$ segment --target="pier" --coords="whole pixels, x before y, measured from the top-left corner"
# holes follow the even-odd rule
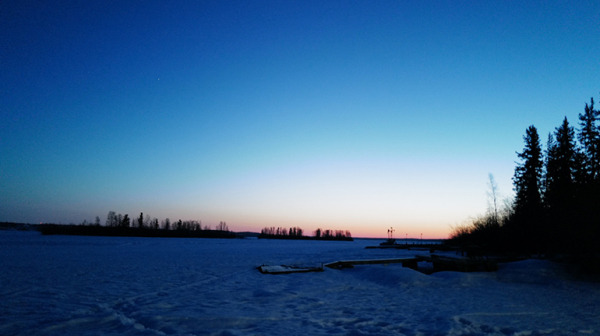
[[[329,268],[336,269],[351,268],[357,265],[384,264],[401,263],[403,267],[407,267],[413,269],[418,270],[418,262],[432,262],[434,271],[453,271],[466,272],[489,271],[495,271],[498,269],[497,262],[491,259],[452,257],[433,254],[429,255],[420,255],[410,258],[382,259],[359,260],[337,261],[323,265]]]

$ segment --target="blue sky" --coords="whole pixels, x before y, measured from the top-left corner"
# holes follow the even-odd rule
[[[511,180],[525,129],[533,123],[544,139],[567,116],[573,126],[586,103],[600,91],[599,2],[591,1],[186,1],[172,3],[153,1],[69,1],[59,2],[15,1],[0,3],[0,63],[0,221],[77,223],[100,216],[103,222],[109,210],[136,216],[140,211],[160,219],[195,219],[213,227],[223,219],[233,231],[258,230],[265,226],[301,226],[307,233],[318,227],[349,230],[356,236],[384,236],[391,225],[400,236],[446,237],[451,226],[486,211],[486,181],[492,172],[504,197],[512,196]]]

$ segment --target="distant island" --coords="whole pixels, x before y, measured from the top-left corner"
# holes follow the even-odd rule
[[[152,237],[175,238],[242,238],[235,233],[222,230],[200,230],[178,229],[173,230],[125,227],[111,227],[90,225],[86,226],[82,225],[41,224],[36,227],[43,235],[70,235],[93,236],[107,236],[130,237]]]
[[[105,224],[101,225],[98,215],[93,223],[85,220],[79,224],[61,224],[45,223],[36,224],[14,223],[8,222],[0,223],[0,229],[19,230],[35,230],[39,231],[44,235],[71,235],[94,236],[142,237],[190,238],[242,238],[247,235],[237,234],[229,230],[226,222],[222,221],[217,225],[216,229],[212,230],[209,226],[202,226],[200,221],[192,220],[181,220],[171,223],[169,217],[160,222],[157,218],[153,218],[140,213],[140,216],[132,221],[128,214],[123,215],[117,214],[113,211],[109,211]]]
[[[302,228],[294,227],[288,229],[281,227],[266,227],[261,230],[261,234],[257,237],[260,239],[280,239],[303,240],[317,240],[340,241],[354,241],[349,230],[324,230],[320,228],[314,231],[314,236],[304,236]]]
[[[168,218],[162,221],[140,213],[139,217],[132,221],[127,214],[123,215],[109,211],[105,225],[100,224],[99,216],[93,223],[84,220],[81,224],[60,224],[46,223],[35,224],[4,222],[0,222],[0,230],[36,230],[45,235],[68,235],[91,236],[136,237],[188,238],[238,238],[255,237],[259,239],[280,239],[338,241],[354,241],[349,230],[324,230],[319,228],[313,232],[313,236],[305,236],[302,228],[294,227],[288,229],[281,227],[265,227],[260,234],[255,232],[232,232],[224,221],[220,222],[214,230],[207,226],[203,227],[200,221],[191,220],[171,222]]]

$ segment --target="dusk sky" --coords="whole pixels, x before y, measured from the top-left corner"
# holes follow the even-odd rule
[[[575,127],[589,97],[600,97],[600,1],[57,1],[1,1],[0,5],[0,221],[78,223],[99,216],[104,224],[108,210],[137,217],[140,212],[161,219],[195,219],[214,228],[219,221],[226,221],[232,231],[257,231],[266,226],[301,226],[308,234],[317,228],[350,230],[355,237],[386,236],[387,228],[394,227],[398,237],[446,238],[452,226],[486,211],[487,174],[493,173],[503,198],[513,196],[511,179],[527,126],[536,125],[543,141],[566,117]]]

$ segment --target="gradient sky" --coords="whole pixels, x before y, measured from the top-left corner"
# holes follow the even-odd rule
[[[103,223],[109,210],[135,217],[141,212],[162,219],[195,219],[213,227],[225,220],[233,231],[257,231],[266,226],[300,226],[307,232],[322,228],[350,230],[354,236],[384,236],[392,225],[398,237],[446,238],[452,226],[486,211],[486,185],[489,172],[493,174],[503,197],[513,196],[511,179],[527,126],[535,124],[543,140],[567,116],[574,125],[586,102],[600,91],[600,1],[57,1],[18,1],[0,2],[0,221],[79,223],[100,216]]]

